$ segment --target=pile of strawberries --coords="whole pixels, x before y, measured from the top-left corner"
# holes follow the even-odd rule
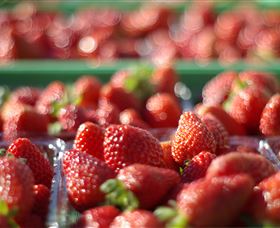
[[[53,168],[50,162],[44,155],[42,151],[27,138],[18,138],[5,150],[1,150],[0,165],[0,227],[7,228],[12,227],[16,227],[33,228],[44,227],[44,225],[48,211],[50,191],[53,175]]]
[[[63,133],[75,134],[79,125],[86,121],[90,121],[98,124],[102,126],[106,126],[110,124],[128,124],[146,129],[153,128],[176,128],[181,112],[181,107],[179,102],[174,93],[174,87],[178,80],[178,76],[172,67],[160,67],[156,69],[152,69],[146,66],[142,66],[120,71],[112,76],[111,81],[103,85],[96,77],[90,76],[84,76],[78,79],[72,86],[68,86],[61,82],[55,80],[42,90],[30,87],[22,87],[15,90],[11,93],[3,104],[0,110],[0,129],[2,129],[2,121],[4,139],[11,140],[24,136],[34,136],[50,134],[63,135]]]

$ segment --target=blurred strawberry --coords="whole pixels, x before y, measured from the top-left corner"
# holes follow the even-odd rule
[[[119,123],[119,119],[120,111],[117,106],[113,104],[103,100],[102,102],[102,99],[99,103],[98,109],[96,111],[94,115],[94,118],[96,122],[100,125],[105,127],[111,124],[117,124]]]
[[[136,110],[132,109],[124,109],[120,114],[119,119],[121,124],[126,124],[137,127],[145,129],[148,129],[149,127],[149,126],[141,117]]]
[[[19,222],[19,226],[22,228],[43,228],[45,225],[40,216],[39,216],[35,214],[31,214],[27,216],[26,216],[24,220]]]
[[[29,105],[34,106],[36,106],[35,105],[37,101],[40,96],[41,92],[41,90],[36,88],[30,87],[20,87],[12,92],[10,96],[10,99],[16,102],[18,102]]]
[[[124,88],[125,83],[126,79],[130,76],[129,71],[125,70],[121,70],[119,71],[118,71],[114,74],[113,74],[111,78],[110,83],[113,87]]]
[[[48,212],[50,196],[50,190],[44,185],[40,184],[38,185],[34,185],[33,187],[34,199],[34,203],[32,211],[34,214],[39,215],[42,219],[43,221],[46,217]]]

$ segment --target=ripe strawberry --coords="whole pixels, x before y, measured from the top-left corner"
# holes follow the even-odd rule
[[[151,78],[151,81],[152,83],[155,87],[156,92],[163,93],[168,93],[172,95],[175,95],[174,92],[175,85],[178,81],[178,76],[173,68],[169,66],[163,66],[165,67],[161,67],[155,70]]]
[[[191,183],[185,187],[178,193],[177,200],[177,204],[179,209],[188,219],[189,224],[194,226],[205,227],[229,226],[239,214],[253,190],[253,180],[247,175],[243,174],[239,175],[220,177],[216,177],[209,179],[200,179]]]
[[[182,177],[183,182],[191,182],[200,178],[204,177],[208,168],[212,161],[212,160],[216,158],[216,155],[206,151],[202,151],[191,159],[190,161],[186,163],[186,167],[185,165],[183,172]]]
[[[57,101],[63,98],[65,91],[65,87],[63,83],[59,81],[55,81],[51,83],[42,91],[42,92],[36,104],[36,107],[39,112],[43,114],[50,114],[52,111],[52,104]]]
[[[80,97],[81,101],[80,100],[79,106],[86,107],[92,107],[96,105],[98,101],[101,85],[100,81],[95,77],[91,76],[82,76],[75,82],[74,87],[74,94],[79,97]]]
[[[27,216],[26,216],[24,220],[19,222],[19,226],[22,228],[41,228],[45,227],[45,225],[40,216],[39,216],[35,214],[31,214]]]
[[[118,108],[113,104],[109,103],[105,101],[101,101],[97,110],[96,111],[95,116],[96,122],[100,125],[105,126],[105,127],[110,124],[118,124],[119,122],[119,118],[120,112]]]
[[[18,211],[16,218],[18,220],[22,220],[28,215],[32,208],[34,200],[33,195],[32,189],[34,184],[34,180],[32,172],[28,166],[24,164],[20,161],[14,158],[5,157],[0,159],[0,199],[7,203],[9,209],[17,209]]]
[[[62,127],[62,131],[63,130],[67,132],[76,132],[76,131],[80,125],[86,121],[87,119],[85,112],[81,107],[73,105],[68,105],[63,108],[59,110],[58,116],[58,120]]]
[[[175,171],[180,170],[177,168],[179,168],[177,164],[174,160],[172,156],[172,145],[171,141],[165,141],[160,143],[163,151],[163,159],[165,163],[165,167],[170,169],[177,170]]]
[[[5,228],[10,228],[9,221],[9,220],[6,216],[2,215],[0,215],[0,227]]]
[[[263,90],[261,90],[257,87],[248,87],[240,91],[234,96],[230,102],[229,109],[229,114],[240,124],[244,125],[248,131],[252,133],[256,133],[258,131],[261,115],[264,108],[269,98],[268,94]]]
[[[11,95],[10,94],[10,99],[16,102],[21,102],[19,103],[26,104],[31,106],[35,106],[35,105],[37,101],[40,96],[41,92],[42,91],[36,88],[28,87],[21,87],[13,91]]]
[[[208,129],[213,135],[216,142],[217,147],[216,150],[216,154],[219,154],[225,150],[229,145],[229,135],[228,133],[221,122],[216,118],[212,115],[208,114],[203,117],[202,120]]]
[[[273,136],[280,135],[280,122],[279,118],[280,114],[280,94],[278,93],[274,95],[273,95],[268,102],[263,110],[260,121],[260,132],[266,136]]]
[[[145,130],[128,125],[112,125],[107,127],[105,131],[104,142],[104,157],[105,161],[110,168],[117,172],[122,168],[134,163],[138,163],[156,166],[160,167],[164,166],[163,155],[162,149],[158,140],[151,135],[151,133]]]
[[[199,106],[196,106],[196,113],[200,116],[202,117],[208,114],[210,114],[216,117],[223,125],[229,134],[230,135],[244,135],[246,134],[245,129],[242,125],[236,122],[223,108],[219,106],[208,106],[203,104]]]
[[[174,96],[171,95],[166,93],[159,93],[152,96],[148,99],[146,103],[145,116],[147,121],[152,127],[157,128],[168,128],[177,127],[180,116],[182,111],[179,103]]]
[[[94,157],[89,154],[77,151],[73,153],[73,151],[67,151],[64,156],[63,163],[63,167],[64,173],[66,177],[66,183],[68,195],[69,199],[72,204],[77,210],[82,211],[93,207],[104,200],[104,195],[99,189],[100,185],[105,181],[110,178],[114,178],[114,172],[102,161]]]
[[[129,227],[143,227],[163,228],[163,226],[158,220],[152,212],[144,210],[136,210],[132,211],[129,211],[125,212],[118,216],[114,219],[110,226],[110,228]]]
[[[73,146],[74,149],[90,154],[95,157],[101,159],[99,160],[104,160],[103,151],[104,130],[103,128],[93,123],[89,122],[85,122],[78,128]]]
[[[117,179],[122,181],[126,188],[134,193],[138,200],[140,204],[140,208],[146,209],[150,209],[158,205],[161,201],[166,195],[174,186],[180,182],[180,177],[178,173],[172,170],[168,169],[155,167],[147,165],[139,164],[134,164],[124,168],[120,170],[117,176]],[[157,189],[157,191],[151,192],[151,189]]]
[[[120,212],[117,208],[107,205],[109,206],[101,206],[84,211],[82,215],[78,221],[73,227],[73,228],[92,227],[109,228],[114,218],[120,214]]]
[[[4,138],[7,140],[13,140],[19,137],[25,136],[38,135],[43,135],[48,132],[47,131],[48,120],[47,116],[39,113],[37,111],[30,107],[30,108],[26,106],[21,108],[17,111],[14,114],[4,121],[3,130]]]
[[[4,122],[5,121],[11,118],[11,117],[16,115],[21,112],[25,109],[28,108],[28,109],[32,109],[32,107],[16,101],[11,99],[10,99],[3,103],[3,104],[1,108],[1,116]]]
[[[49,161],[45,158],[43,154],[37,146],[33,144],[32,143],[29,139],[25,138],[18,138],[10,145],[7,151],[7,152],[12,154],[13,155],[17,158],[22,158],[26,159],[26,163],[30,168],[32,171],[34,176],[35,184],[42,184],[50,188],[52,180],[53,174],[53,170],[51,165]]]
[[[216,142],[212,133],[208,129],[205,124],[201,121],[197,115],[191,112],[186,112],[181,115],[179,122],[179,125],[176,131],[175,136],[172,142],[172,155],[175,161],[181,165],[183,165],[185,160],[190,159],[202,151],[208,151],[214,153],[216,149]]]
[[[120,70],[122,71],[119,71],[112,75],[110,82],[110,84],[114,87],[123,88],[125,87],[124,83],[125,84],[126,79],[130,76],[129,71],[125,70]]]
[[[46,218],[48,211],[49,201],[50,195],[50,191],[45,185],[39,184],[40,185],[35,185],[33,186],[34,200],[34,204],[32,210],[33,213],[40,216],[43,220]]]
[[[145,129],[148,129],[149,127],[147,123],[143,120],[136,110],[132,109],[126,109],[120,113],[119,119],[121,124],[126,124],[137,127]]]
[[[117,108],[121,111],[128,108],[132,108],[136,110],[140,110],[140,101],[131,93],[126,92],[123,88],[114,87],[110,85],[106,85],[102,87],[100,95],[100,99],[109,102],[107,103],[111,103],[117,106]]]
[[[216,176],[221,176],[237,174],[245,173],[251,176],[256,183],[258,183],[264,179],[275,173],[275,170],[272,164],[265,158],[261,155],[252,153],[236,152],[232,152],[221,156],[213,160],[207,171],[206,177],[209,178]]]
[[[226,72],[219,74],[208,82],[204,87],[202,93],[203,99],[203,103],[209,105],[219,105],[223,103],[227,98],[230,92],[233,81],[235,80],[237,76],[237,72],[228,71],[230,72]]]

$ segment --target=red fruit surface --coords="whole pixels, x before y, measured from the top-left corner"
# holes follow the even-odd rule
[[[26,159],[26,163],[30,168],[32,171],[34,176],[35,184],[42,184],[50,188],[51,186],[52,179],[53,175],[53,169],[50,163],[37,146],[32,143],[29,139],[25,138],[18,138],[10,145],[7,151],[7,152],[11,154],[17,158],[21,158]]]
[[[117,208],[107,205],[109,206],[101,206],[84,211],[82,215],[78,221],[73,227],[78,228],[92,227],[109,228],[114,218],[120,214],[120,212]]]
[[[17,208],[18,210],[16,217],[17,220],[21,220],[25,218],[30,212],[32,208],[34,200],[33,193],[32,189],[34,184],[34,180],[32,172],[28,166],[24,164],[20,161],[14,158],[5,157],[0,159],[0,197],[3,201],[7,203],[7,204],[10,209]]]
[[[135,195],[139,201],[140,205],[140,208],[149,209],[153,208],[159,204],[164,197],[172,188],[174,186],[180,182],[180,177],[178,173],[172,170],[168,169],[155,167],[147,165],[139,164],[134,164],[121,169],[116,177],[123,182],[127,189],[131,190]],[[156,191],[151,191],[151,189],[156,189]]]
[[[145,114],[146,119],[149,124],[150,125],[155,128],[168,128],[177,127],[180,116],[182,111],[179,103],[174,96],[171,95],[166,93],[157,93],[149,98],[146,103],[146,107]]]
[[[103,202],[104,198],[104,194],[100,190],[100,185],[104,182],[109,179],[114,178],[114,172],[102,161],[94,157],[89,154],[77,151],[78,152],[73,153],[73,151],[67,151],[64,156],[63,163],[63,167],[64,173],[66,177],[66,185],[69,199],[72,204],[77,210],[82,211],[91,208],[95,206],[99,203]]]
[[[183,182],[191,182],[200,178],[203,178],[206,174],[206,172],[213,159],[217,158],[216,157],[216,155],[206,151],[202,151],[191,159],[190,161],[186,163],[186,167],[185,165],[183,172],[182,177]]]
[[[172,142],[172,155],[175,161],[181,165],[183,165],[185,160],[190,159],[202,151],[208,151],[214,153],[216,149],[216,142],[213,135],[206,126],[197,115],[192,112],[186,112],[181,115],[179,122],[179,125],[176,131],[174,138]]]
[[[264,179],[275,173],[275,170],[273,166],[266,158],[261,155],[252,153],[236,152],[232,152],[221,156],[213,160],[207,171],[206,178],[211,178],[217,176],[221,176],[246,173],[251,176],[256,183],[258,183]]]
[[[95,117],[96,121],[98,124],[106,127],[107,126],[110,124],[118,124],[119,122],[119,118],[120,112],[118,108],[118,107],[113,104],[109,103],[105,101],[101,101],[100,103],[99,101],[99,106],[97,110],[96,109]]]
[[[112,125],[107,127],[105,131],[104,144],[104,158],[107,165],[117,172],[122,168],[134,163],[138,163],[162,167],[164,166],[163,155],[162,149],[160,143],[157,139],[153,137],[151,133],[143,129],[138,128],[128,125]]]
[[[24,220],[19,222],[19,226],[22,228],[44,228],[45,226],[44,222],[42,221],[41,217],[35,214],[31,214],[27,216],[26,216]]]
[[[136,110],[132,109],[125,109],[125,110],[121,112],[119,117],[121,125],[122,124],[126,124],[137,127],[145,129],[148,129],[149,127],[149,125],[144,121]]]
[[[90,122],[86,122],[81,125],[80,126],[77,131],[73,146],[74,149],[87,153],[101,160],[104,160],[103,150],[104,130],[104,129],[96,124]]]
[[[201,227],[208,227],[227,226],[231,224],[238,215],[253,191],[253,181],[248,175],[242,174],[244,175],[238,175],[222,177],[216,177],[209,179],[200,179],[191,183],[185,187],[178,193],[177,200],[177,204],[179,209],[188,219],[190,225]]]
[[[125,81],[129,76],[129,72],[125,70],[120,70],[122,71],[119,71],[112,75],[110,82],[110,84],[114,87],[124,88]]]
[[[263,135],[268,136],[273,136],[280,135],[280,94],[278,93],[277,93],[270,98],[265,107],[263,110],[260,121],[260,131]]]
[[[143,227],[163,228],[163,226],[158,220],[152,212],[144,210],[136,210],[132,211],[129,211],[125,212],[118,216],[114,219],[110,226],[110,228],[117,228],[126,226],[129,227]]]
[[[50,191],[45,185],[39,184],[40,185],[35,185],[33,186],[34,200],[34,204],[32,210],[33,213],[40,216],[43,220],[46,218],[48,212],[50,196]]]
[[[174,160],[172,156],[172,145],[171,141],[165,141],[160,143],[163,151],[163,158],[165,163],[165,167],[171,169],[178,171],[178,165]]]
[[[35,105],[37,101],[40,96],[41,92],[41,90],[36,88],[30,87],[20,87],[12,92],[9,99],[14,100],[12,101],[18,102],[29,105],[33,106]]]
[[[223,103],[227,98],[230,92],[232,83],[236,78],[238,73],[229,71],[230,72],[225,72],[218,75],[209,81],[204,87],[202,93],[203,99],[203,103],[209,105],[219,105]]]
[[[79,106],[86,107],[92,107],[96,105],[98,101],[100,91],[101,87],[102,86],[100,82],[96,77],[92,76],[82,76],[75,82],[74,87],[74,92],[76,96],[78,96],[81,100],[79,104]]]
[[[5,228],[10,228],[10,227],[9,223],[8,218],[2,215],[0,215],[0,227]]]

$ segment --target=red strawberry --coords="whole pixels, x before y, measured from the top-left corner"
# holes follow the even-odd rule
[[[33,187],[33,191],[35,200],[32,211],[35,214],[40,216],[43,220],[46,218],[48,211],[49,202],[50,198],[50,190],[44,185],[40,184],[38,185],[34,185]]]
[[[177,171],[178,170],[178,166],[176,162],[174,160],[172,156],[172,145],[171,141],[160,142],[163,152],[163,158],[165,163],[165,167],[171,169],[172,169]]]
[[[133,192],[139,201],[140,205],[140,208],[146,209],[150,209],[154,207],[159,204],[164,197],[175,185],[179,183],[180,177],[178,173],[174,171],[169,169],[161,168],[140,164],[134,164],[124,168],[120,170],[117,176],[118,180],[122,181],[127,189]],[[155,191],[151,193],[151,189],[158,189]]]
[[[268,102],[263,110],[260,121],[260,132],[266,136],[273,136],[280,135],[280,94],[278,93],[274,95],[273,95]]]
[[[76,131],[81,124],[87,120],[86,114],[84,110],[81,107],[73,105],[68,105],[63,108],[59,110],[58,116],[58,120],[61,125],[63,130],[67,132],[76,132]]]
[[[22,220],[28,215],[32,208],[34,200],[33,193],[32,189],[34,184],[34,180],[32,172],[28,166],[24,164],[20,161],[14,158],[5,157],[0,159],[0,199],[7,203],[8,207],[11,209],[17,209],[18,211],[16,218],[18,220]]]
[[[236,152],[232,152],[221,156],[213,160],[207,171],[207,175],[206,176],[210,178],[216,176],[221,176],[237,174],[245,173],[251,176],[256,183],[257,183],[275,173],[275,170],[272,164],[265,158],[261,155],[256,154],[252,153]]]
[[[179,209],[188,219],[190,225],[201,227],[206,227],[229,226],[239,214],[242,208],[245,204],[253,190],[253,181],[248,175],[242,174],[244,175],[238,175],[222,177],[216,177],[209,179],[200,179],[189,184],[180,191],[177,197],[177,204]]]
[[[204,177],[206,174],[206,172],[213,159],[216,158],[216,155],[206,151],[202,151],[191,159],[189,162],[187,162],[182,175],[182,180],[185,182],[191,182],[197,179]]]
[[[229,135],[228,133],[221,122],[216,118],[212,115],[208,114],[203,117],[202,120],[207,127],[208,129],[213,135],[216,142],[217,147],[216,150],[216,154],[219,154],[228,148],[229,144]]]
[[[200,116],[204,116],[208,114],[210,114],[216,117],[223,125],[229,134],[230,135],[245,135],[245,128],[240,124],[235,121],[222,107],[218,106],[207,106],[202,104],[202,105],[196,107],[196,113]]]
[[[155,71],[152,76],[151,80],[152,84],[154,84],[156,91],[157,92],[170,93],[168,94],[174,95],[174,91],[175,85],[178,81],[178,76],[173,68],[169,66],[164,66],[166,67],[161,67],[155,70]]]
[[[227,98],[230,92],[232,83],[236,78],[238,73],[229,71],[230,72],[225,72],[218,75],[209,81],[204,87],[202,93],[203,99],[203,103],[209,105],[219,105],[223,103]]]
[[[42,221],[41,217],[35,214],[31,214],[28,216],[26,216],[24,220],[19,223],[19,226],[22,228],[44,228],[45,226],[44,222]]]
[[[19,137],[25,136],[38,135],[43,135],[48,132],[47,131],[48,120],[47,116],[39,113],[31,107],[26,106],[24,107],[20,107],[19,110],[15,111],[14,114],[9,117],[4,121],[3,130],[4,138],[7,140],[13,140]],[[17,106],[13,107],[16,108]]]
[[[123,88],[115,87],[114,87],[110,85],[106,85],[102,87],[100,97],[101,100],[104,100],[115,105],[119,108],[120,111],[123,111],[124,109],[131,108],[138,110],[140,109],[140,101],[131,93],[126,92]]]
[[[26,164],[29,166],[33,173],[35,181],[35,184],[43,184],[49,188],[50,188],[53,175],[53,170],[51,165],[49,161],[45,158],[43,154],[37,146],[33,144],[32,143],[29,139],[25,138],[19,138],[13,142],[9,147],[7,151],[7,152],[12,154],[13,155],[18,158],[22,158],[26,159]]]
[[[96,227],[109,228],[114,218],[120,214],[120,211],[116,208],[112,206],[98,206],[100,207],[93,208],[83,212],[82,216],[80,217],[78,221],[73,227],[79,228],[88,227]]]
[[[10,228],[9,221],[9,220],[6,216],[2,215],[0,215],[0,227],[5,228]]]
[[[166,93],[159,93],[152,96],[147,100],[146,105],[145,116],[147,121],[152,127],[157,128],[168,128],[177,127],[179,118],[180,118],[181,112],[181,108],[179,103],[174,96],[171,95]]]
[[[125,110],[121,112],[119,117],[121,125],[122,124],[126,124],[137,127],[145,129],[148,129],[149,127],[147,123],[143,121],[141,117],[136,110],[132,109],[125,109]]]
[[[76,96],[80,97],[81,101],[79,104],[79,106],[86,107],[91,107],[96,105],[98,101],[101,85],[100,81],[95,77],[91,76],[83,76],[76,81],[74,85],[74,92]]]
[[[16,102],[18,102],[29,105],[33,106],[35,105],[37,101],[40,96],[41,92],[42,91],[36,88],[28,87],[21,87],[13,91],[10,97],[10,99]]]
[[[158,220],[152,212],[144,210],[135,210],[133,211],[129,211],[125,212],[118,216],[114,219],[110,226],[110,228],[129,227],[146,227],[146,228],[150,227],[157,228],[163,228],[163,226]]]
[[[186,112],[180,116],[179,125],[175,134],[175,136],[172,142],[172,155],[175,161],[181,165],[183,165],[185,160],[190,159],[202,151],[208,151],[214,153],[216,149],[216,142],[212,133],[208,129],[205,124],[201,121],[197,115],[191,112]]]
[[[107,127],[105,131],[104,144],[104,158],[107,165],[117,172],[122,168],[126,166],[130,165],[134,163],[139,163],[161,167],[164,166],[163,155],[162,149],[158,140],[151,135],[151,133],[145,130],[128,125],[112,125]]]
[[[119,116],[120,112],[118,108],[114,105],[105,101],[103,101],[99,103],[99,106],[97,110],[96,111],[95,116],[96,122],[100,125],[105,126],[105,127],[110,124],[118,124],[119,122]]]
[[[101,159],[99,160],[104,160],[103,151],[104,130],[103,128],[93,123],[89,122],[85,122],[84,124],[80,125],[76,134],[76,135],[73,147],[74,149],[90,154],[95,157]]]
[[[243,90],[239,91],[232,99],[230,102],[229,107],[229,114],[240,124],[244,125],[248,131],[253,132],[251,133],[256,133],[259,127],[260,120],[262,112],[269,98],[268,94],[263,90],[261,90],[257,87],[248,87]]]
[[[110,84],[114,87],[124,88],[124,86],[126,79],[130,76],[129,72],[125,70],[120,70],[122,71],[119,71],[112,75],[110,82]]]
[[[104,195],[99,189],[100,185],[108,179],[115,177],[114,172],[102,161],[94,157],[89,154],[80,152],[67,151],[64,156],[63,163],[63,167],[64,173],[66,177],[66,183],[68,195],[69,199],[72,204],[77,210],[82,211],[93,207],[104,200]]]

